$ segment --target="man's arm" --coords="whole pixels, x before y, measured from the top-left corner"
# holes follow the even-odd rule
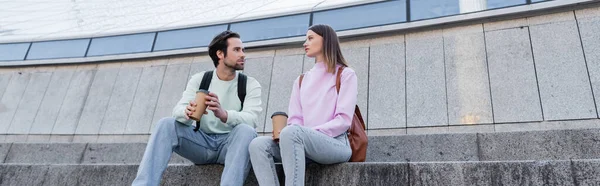
[[[247,92],[242,110],[242,111],[231,110],[227,110],[227,119],[226,124],[232,126],[232,127],[242,123],[247,124],[256,128],[258,121],[258,116],[262,110],[261,103],[262,105],[261,94],[261,87],[258,81],[251,77],[248,77],[247,82]]]
[[[172,114],[173,117],[178,121],[182,123],[187,125],[191,125],[194,121],[186,117],[185,109],[190,103],[190,101],[194,100],[197,92],[200,86],[201,81],[204,74],[204,72],[203,72],[193,75],[192,77],[189,81],[184,92],[182,93],[182,97],[174,108]]]

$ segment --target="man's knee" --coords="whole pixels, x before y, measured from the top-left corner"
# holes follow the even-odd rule
[[[244,124],[238,124],[233,128],[232,133],[234,133],[236,135],[245,136],[249,137],[254,138],[257,136],[257,133],[255,129],[248,125]]]
[[[176,122],[175,118],[171,117],[167,117],[160,119],[157,124],[155,128],[156,128],[156,131],[164,131],[170,128],[174,128]]]

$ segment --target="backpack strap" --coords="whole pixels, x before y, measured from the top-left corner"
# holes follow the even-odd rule
[[[238,82],[238,97],[241,102],[241,108],[240,110],[244,109],[243,108],[246,94],[247,76],[241,73],[239,73]]]
[[[209,87],[212,79],[213,73],[213,71],[206,71],[203,76],[199,89],[209,90],[208,89]]]
[[[204,74],[200,85],[199,90],[201,89],[208,90],[212,79],[213,73],[213,71],[206,71]],[[199,130],[200,124],[201,123],[197,122],[195,128],[193,129],[196,133]]]

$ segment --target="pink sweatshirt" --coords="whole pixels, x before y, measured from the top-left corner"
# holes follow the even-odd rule
[[[314,129],[331,137],[335,137],[347,131],[350,127],[353,116],[357,98],[357,78],[354,70],[350,68],[345,68],[342,73],[341,78],[341,84],[339,94],[336,91],[336,78],[338,66],[336,68],[336,74],[327,73],[327,66],[321,62],[317,62],[311,70],[305,73],[302,83],[302,86],[299,90],[299,78],[294,82],[288,110],[289,119],[287,125],[294,124]]]

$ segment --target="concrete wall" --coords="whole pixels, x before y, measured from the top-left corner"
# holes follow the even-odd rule
[[[344,55],[357,73],[359,86],[358,102],[368,126],[369,135],[392,135],[422,133],[468,132],[483,132],[569,128],[599,128],[597,101],[600,97],[600,8],[587,8],[506,20],[437,27],[416,31],[367,36],[344,41],[342,45]],[[11,142],[87,142],[144,141],[159,119],[170,115],[172,108],[179,99],[189,77],[194,73],[215,68],[207,55],[201,55],[86,64],[9,68],[0,68],[0,141]],[[257,79],[262,85],[263,111],[257,131],[268,134],[272,129],[268,116],[275,111],[286,111],[293,81],[303,72],[311,68],[315,60],[303,56],[303,49],[299,45],[259,49],[248,52],[245,73]],[[566,120],[582,120],[577,122],[560,123]]]

